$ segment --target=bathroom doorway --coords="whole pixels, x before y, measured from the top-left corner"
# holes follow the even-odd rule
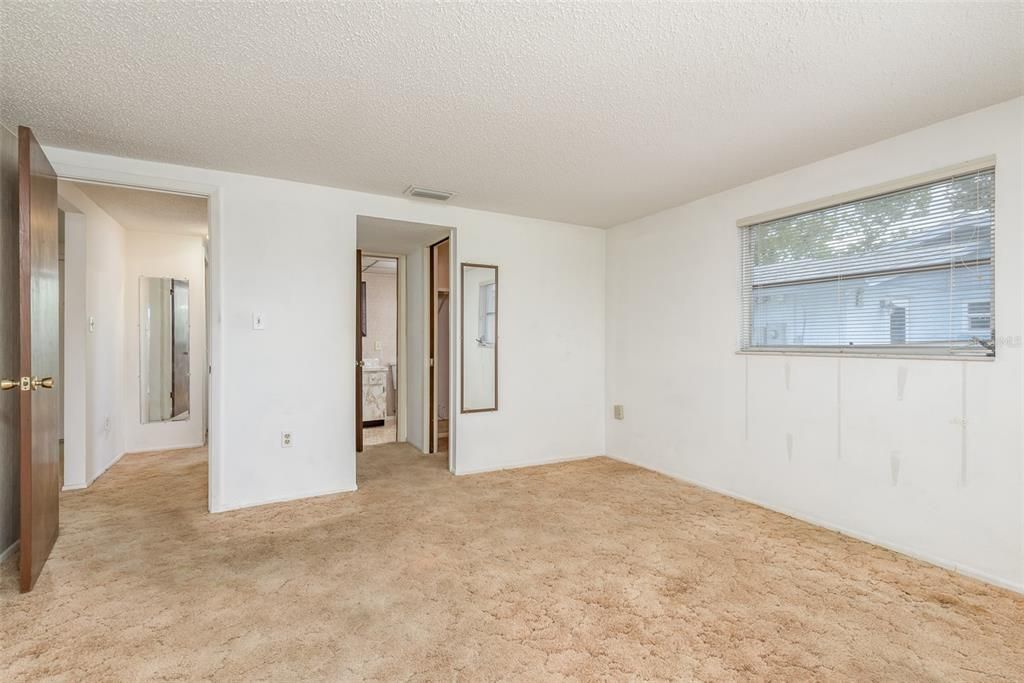
[[[456,233],[453,227],[360,215],[357,219],[355,303],[355,397],[356,451],[365,454],[357,460],[357,469],[381,458],[431,456],[429,461],[453,471],[457,436],[455,425],[458,416],[448,408],[455,405],[458,395],[453,358],[457,299],[452,287],[457,285],[449,275],[456,256]],[[365,273],[392,268],[397,264],[397,366],[390,372],[377,370],[378,378],[368,378],[367,386],[381,386],[380,377],[396,391],[395,418],[397,433],[393,436],[389,425],[390,409],[384,416],[384,425],[373,425],[369,422],[382,419],[370,409],[373,397],[363,400],[364,383],[362,377],[365,366],[390,368],[384,343],[378,351],[373,335],[374,313],[372,284]],[[363,437],[382,426],[387,429],[385,438],[394,440],[376,447]],[[442,398],[440,430],[437,424],[438,412],[436,404],[439,392]],[[364,280],[366,284],[366,317],[362,313]],[[366,388],[367,393],[375,391],[379,403],[381,390]],[[438,312],[448,320],[438,324]],[[357,477],[372,470],[357,470]],[[438,352],[439,342],[446,352]],[[367,336],[363,337],[364,318]]]
[[[363,358],[361,395],[363,440],[364,447],[398,442],[399,331],[399,262],[398,257],[365,253],[361,256],[360,299],[360,337]]]

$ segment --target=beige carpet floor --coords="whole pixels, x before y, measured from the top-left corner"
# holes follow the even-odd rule
[[[358,492],[215,515],[206,515],[206,460],[202,450],[127,456],[88,490],[62,496],[62,534],[34,593],[18,596],[13,561],[5,562],[0,580],[0,681],[214,679],[219,681],[298,680],[689,680],[1024,681],[1024,598],[869,545],[609,459],[592,460],[457,478],[445,472],[443,457],[423,457],[404,444],[372,448],[360,461]]]

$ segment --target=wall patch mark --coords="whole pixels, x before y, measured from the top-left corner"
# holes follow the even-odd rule
[[[900,366],[897,371],[897,401],[903,401],[908,373],[908,368],[905,366]]]
[[[841,362],[838,358],[836,361],[836,391],[837,413],[836,440],[836,447],[837,459],[842,459],[842,385]]]
[[[967,431],[968,427],[967,408],[967,362],[961,362],[961,415],[960,419],[961,437],[960,486],[966,486],[967,482],[967,459],[968,435]]]
[[[749,357],[745,357],[744,376],[744,437],[746,441],[749,441],[749,362]]]

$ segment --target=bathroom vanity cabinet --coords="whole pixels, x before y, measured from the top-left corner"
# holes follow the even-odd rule
[[[388,369],[384,367],[380,368],[364,367],[362,374],[363,425],[368,427],[384,425],[387,411],[387,379]]]

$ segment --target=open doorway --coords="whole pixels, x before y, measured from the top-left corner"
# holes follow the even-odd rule
[[[364,447],[397,442],[398,438],[398,377],[401,370],[398,363],[398,327],[399,317],[398,258],[364,253],[361,258],[360,305],[360,330],[363,358],[361,396]]]
[[[395,458],[395,464],[429,454],[430,459],[417,460],[417,467],[440,467],[452,470],[454,459],[453,428],[449,418],[454,368],[451,352],[454,318],[449,312],[450,285],[435,292],[437,257],[435,246],[444,243],[443,268],[450,273],[454,230],[448,227],[359,215],[356,222],[359,277],[357,286],[356,387],[356,420],[357,472],[365,484],[368,471],[386,459]],[[393,362],[388,342],[395,338]],[[439,426],[437,420],[439,414],[447,420]],[[437,401],[440,397],[444,406],[438,411]]]
[[[191,464],[188,489],[202,506],[208,498],[206,470],[208,423],[208,266],[209,230],[207,197],[71,180],[58,181],[60,243],[60,289],[61,409],[59,427],[63,449],[63,489],[85,489],[127,456],[132,458],[128,471],[144,472],[143,477],[165,476],[169,484],[180,480],[169,474]]]

